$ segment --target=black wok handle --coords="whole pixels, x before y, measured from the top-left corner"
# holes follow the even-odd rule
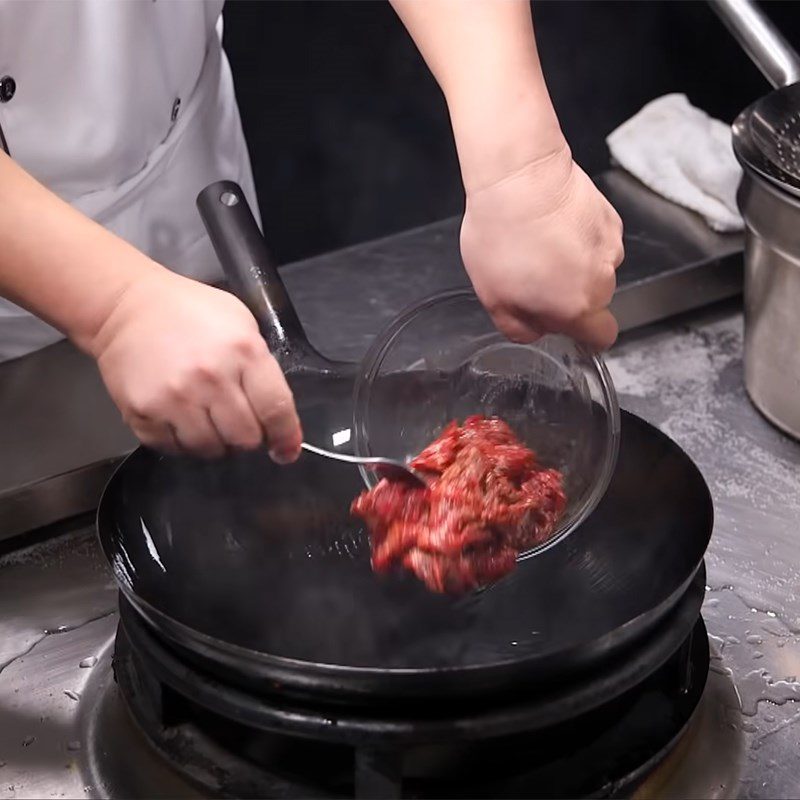
[[[284,368],[294,363],[321,358],[309,343],[299,318],[267,249],[266,243],[259,229],[242,189],[232,181],[219,181],[208,186],[199,193],[196,201],[200,215],[232,289],[253,314],[270,349]]]

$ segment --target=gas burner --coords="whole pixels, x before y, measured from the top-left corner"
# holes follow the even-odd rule
[[[518,694],[487,708],[434,709],[426,716],[413,709],[413,715],[308,705],[275,697],[250,695],[193,670],[158,640],[131,614],[123,614],[116,641],[114,670],[119,689],[137,726],[167,763],[210,795],[245,797],[545,797],[568,796],[614,797],[633,791],[673,749],[692,718],[707,681],[710,653],[704,623],[696,613],[690,635],[677,643],[659,668],[610,701],[542,729],[536,710],[547,708],[547,699]],[[602,691],[604,676],[594,674],[560,690],[581,693]]]

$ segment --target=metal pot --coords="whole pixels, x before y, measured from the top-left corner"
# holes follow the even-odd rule
[[[800,199],[793,176],[785,173],[766,157],[753,140],[751,121],[763,106],[762,100],[742,112],[733,125],[733,147],[744,171],[736,200],[745,223],[745,385],[752,402],[775,426],[800,439],[800,263]],[[800,57],[751,0],[713,0],[712,7],[772,85],[780,88],[773,95],[800,97]]]
[[[738,204],[746,225],[745,252],[745,346],[744,355],[746,388],[753,403],[773,424],[800,439],[800,301],[800,199],[788,195],[746,169],[737,196]]]

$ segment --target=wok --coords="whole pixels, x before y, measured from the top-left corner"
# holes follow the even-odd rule
[[[99,540],[125,597],[153,633],[177,653],[230,684],[352,701],[461,697],[510,689],[535,681],[540,687],[625,652],[655,628],[686,594],[701,565],[711,532],[713,513],[709,491],[698,469],[675,443],[642,420],[624,412],[618,464],[607,493],[590,517],[561,545],[522,562],[510,576],[480,592],[459,598],[434,595],[408,575],[375,576],[371,570],[368,538],[360,522],[349,516],[349,502],[363,487],[357,468],[305,454],[292,466],[276,466],[264,452],[236,453],[214,462],[167,456],[140,447],[118,468],[104,492],[97,515]],[[330,363],[311,349],[240,190],[226,181],[206,188],[198,200],[213,242],[233,285],[249,305],[289,374],[308,439],[315,442],[351,425],[352,368]],[[233,191],[240,199],[233,207],[221,199]],[[414,390],[428,391],[423,377]]]

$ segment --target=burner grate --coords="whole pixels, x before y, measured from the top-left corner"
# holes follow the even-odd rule
[[[484,738],[478,725],[465,738],[455,729],[435,742],[356,737],[336,734],[338,719],[331,717],[329,735],[322,737],[315,726],[299,736],[297,726],[267,730],[254,727],[235,714],[221,714],[200,704],[190,688],[207,680],[195,673],[180,693],[157,677],[151,654],[133,648],[125,625],[118,629],[114,666],[115,676],[132,716],[159,753],[174,767],[210,795],[243,797],[374,798],[540,797],[569,796],[615,797],[634,786],[669,752],[689,722],[705,686],[709,660],[707,637],[702,619],[697,619],[693,632],[661,668],[637,686],[600,707],[543,730],[527,730]],[[391,720],[381,721],[390,728]]]

